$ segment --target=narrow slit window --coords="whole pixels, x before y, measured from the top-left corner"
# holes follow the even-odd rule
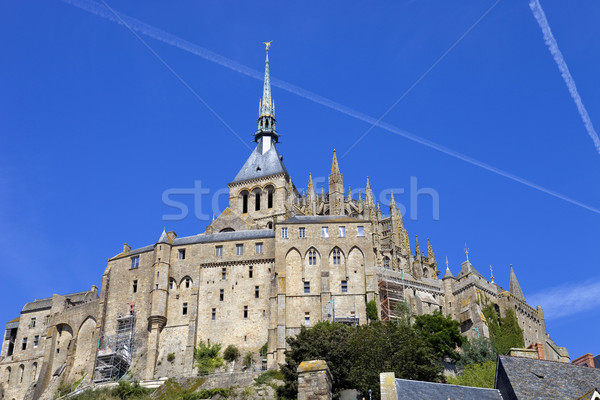
[[[248,318],[248,307],[249,306],[245,305],[243,311],[243,318],[246,319]]]
[[[219,298],[220,301],[224,301],[224,289],[220,289]]]
[[[188,311],[188,303],[186,302],[184,302],[182,308],[182,315],[187,315]]]
[[[260,296],[260,290],[259,286],[255,286],[255,298],[259,298]]]
[[[261,206],[261,194],[259,193],[255,193],[255,211],[259,211]]]
[[[222,268],[222,272],[221,274],[222,280],[226,280],[227,276],[227,270],[224,266],[224,268]]]
[[[247,213],[248,211],[248,194],[243,194],[242,197],[242,213]]]
[[[212,320],[215,320],[216,318],[216,308],[212,308],[211,317]]]
[[[305,315],[304,320],[305,326],[310,326],[310,314],[309,312],[305,312]]]
[[[27,346],[27,337],[24,337],[22,343],[22,350],[26,350]]]
[[[249,266],[249,278],[253,278],[253,266]]]
[[[267,205],[269,209],[273,208],[273,191],[271,190],[268,191]]]
[[[138,287],[138,280],[133,280],[132,289],[133,289],[133,293],[137,293]]]

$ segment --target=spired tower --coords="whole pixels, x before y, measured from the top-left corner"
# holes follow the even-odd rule
[[[212,233],[253,229],[272,229],[275,223],[290,216],[290,211],[293,201],[300,196],[293,184],[283,162],[283,156],[279,154],[276,145],[279,141],[279,135],[276,129],[275,106],[271,94],[269,59],[269,50],[271,42],[266,42],[266,50],[265,71],[262,98],[259,102],[259,114],[257,122],[257,129],[254,134],[254,140],[256,147],[229,186],[229,206],[207,229],[207,233]]]

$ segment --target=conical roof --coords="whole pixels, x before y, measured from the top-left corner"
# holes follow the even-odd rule
[[[512,295],[521,300],[525,301],[524,296],[519,283],[514,272],[514,270],[512,265],[511,263],[510,270],[510,276],[509,291]]]

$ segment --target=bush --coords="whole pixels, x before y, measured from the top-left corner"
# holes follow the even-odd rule
[[[238,359],[240,355],[240,351],[237,347],[233,345],[229,345],[225,350],[223,356],[224,359],[229,362],[232,362]]]
[[[451,377],[448,377],[448,383],[457,385],[486,388],[494,388],[496,364],[494,361],[487,361],[484,363],[477,363],[466,366],[463,372],[455,378]]]
[[[281,371],[277,370],[268,370],[259,375],[258,377],[254,379],[256,385],[261,385],[268,384],[273,380],[282,380],[282,382],[285,378],[284,374]]]
[[[220,354],[221,344],[207,345],[203,342],[200,342],[199,346],[194,349],[194,353],[195,365],[197,367],[199,374],[206,374],[213,373],[215,370],[223,365],[223,359]]]
[[[168,362],[173,363],[175,359],[175,353],[169,353],[167,356],[167,361],[170,361]]]
[[[252,365],[253,357],[253,353],[251,352],[247,352],[244,357],[243,361],[243,365],[246,367],[250,367]]]
[[[370,300],[372,301],[367,302],[366,306],[367,316],[369,320],[373,321],[378,320],[378,318],[377,305],[375,300]]]

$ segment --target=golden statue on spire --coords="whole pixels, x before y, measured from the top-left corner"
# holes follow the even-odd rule
[[[270,42],[263,42],[266,46],[266,51],[268,52],[271,45],[272,41],[268,41]]]

